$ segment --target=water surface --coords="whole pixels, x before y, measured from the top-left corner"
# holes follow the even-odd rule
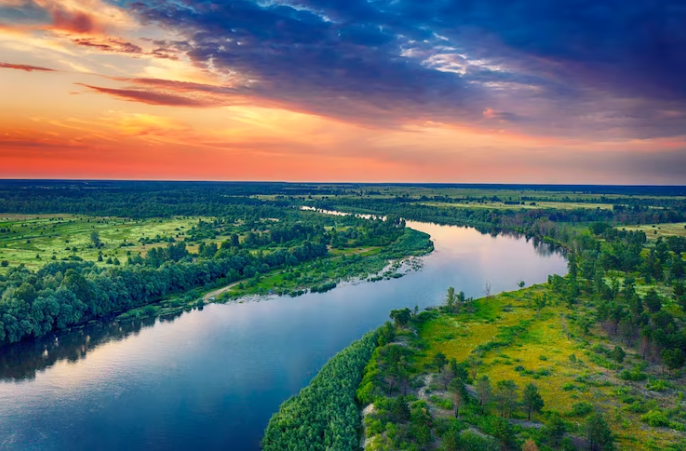
[[[385,322],[391,309],[417,306],[421,308],[440,303],[449,285],[471,296],[482,296],[486,284],[492,285],[492,293],[515,289],[521,279],[528,284],[543,282],[550,273],[564,274],[567,266],[562,256],[520,237],[483,235],[474,229],[409,222],[408,226],[431,234],[436,250],[423,259],[424,267],[399,279],[374,283],[345,284],[330,292],[292,298],[270,298],[255,302],[213,305],[164,320],[100,324],[40,341],[0,350],[0,450],[183,450],[187,449],[256,451],[267,421],[281,402],[304,387],[326,360],[363,334]]]

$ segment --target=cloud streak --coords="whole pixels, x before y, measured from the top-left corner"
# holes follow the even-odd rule
[[[42,72],[55,72],[55,70],[49,68],[37,66],[21,64],[17,64],[7,63],[0,62],[0,68],[20,70],[28,72],[35,72],[33,71]]]

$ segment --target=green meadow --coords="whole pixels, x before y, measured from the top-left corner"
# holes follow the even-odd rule
[[[165,245],[171,237],[177,240],[183,240],[187,232],[197,223],[198,218],[154,219],[135,220],[123,218],[101,217],[89,217],[65,215],[5,215],[0,215],[0,261],[7,261],[9,266],[23,264],[28,268],[35,270],[52,261],[88,261],[105,266],[115,264],[116,259],[122,264],[131,253],[145,254],[151,247]],[[102,244],[101,248],[96,248],[91,237],[96,231]],[[102,254],[102,261],[97,257]],[[2,267],[3,272],[8,267]]]

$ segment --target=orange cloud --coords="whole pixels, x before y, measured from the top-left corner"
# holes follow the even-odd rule
[[[0,62],[0,68],[12,69],[21,70],[28,72],[37,71],[52,72],[56,71],[53,69],[30,65],[19,64],[5,63]]]

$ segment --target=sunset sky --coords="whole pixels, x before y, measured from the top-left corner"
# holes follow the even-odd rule
[[[430,182],[651,184],[686,184],[686,2],[679,0],[351,0],[230,1],[151,0],[0,0],[0,178],[40,178]]]

